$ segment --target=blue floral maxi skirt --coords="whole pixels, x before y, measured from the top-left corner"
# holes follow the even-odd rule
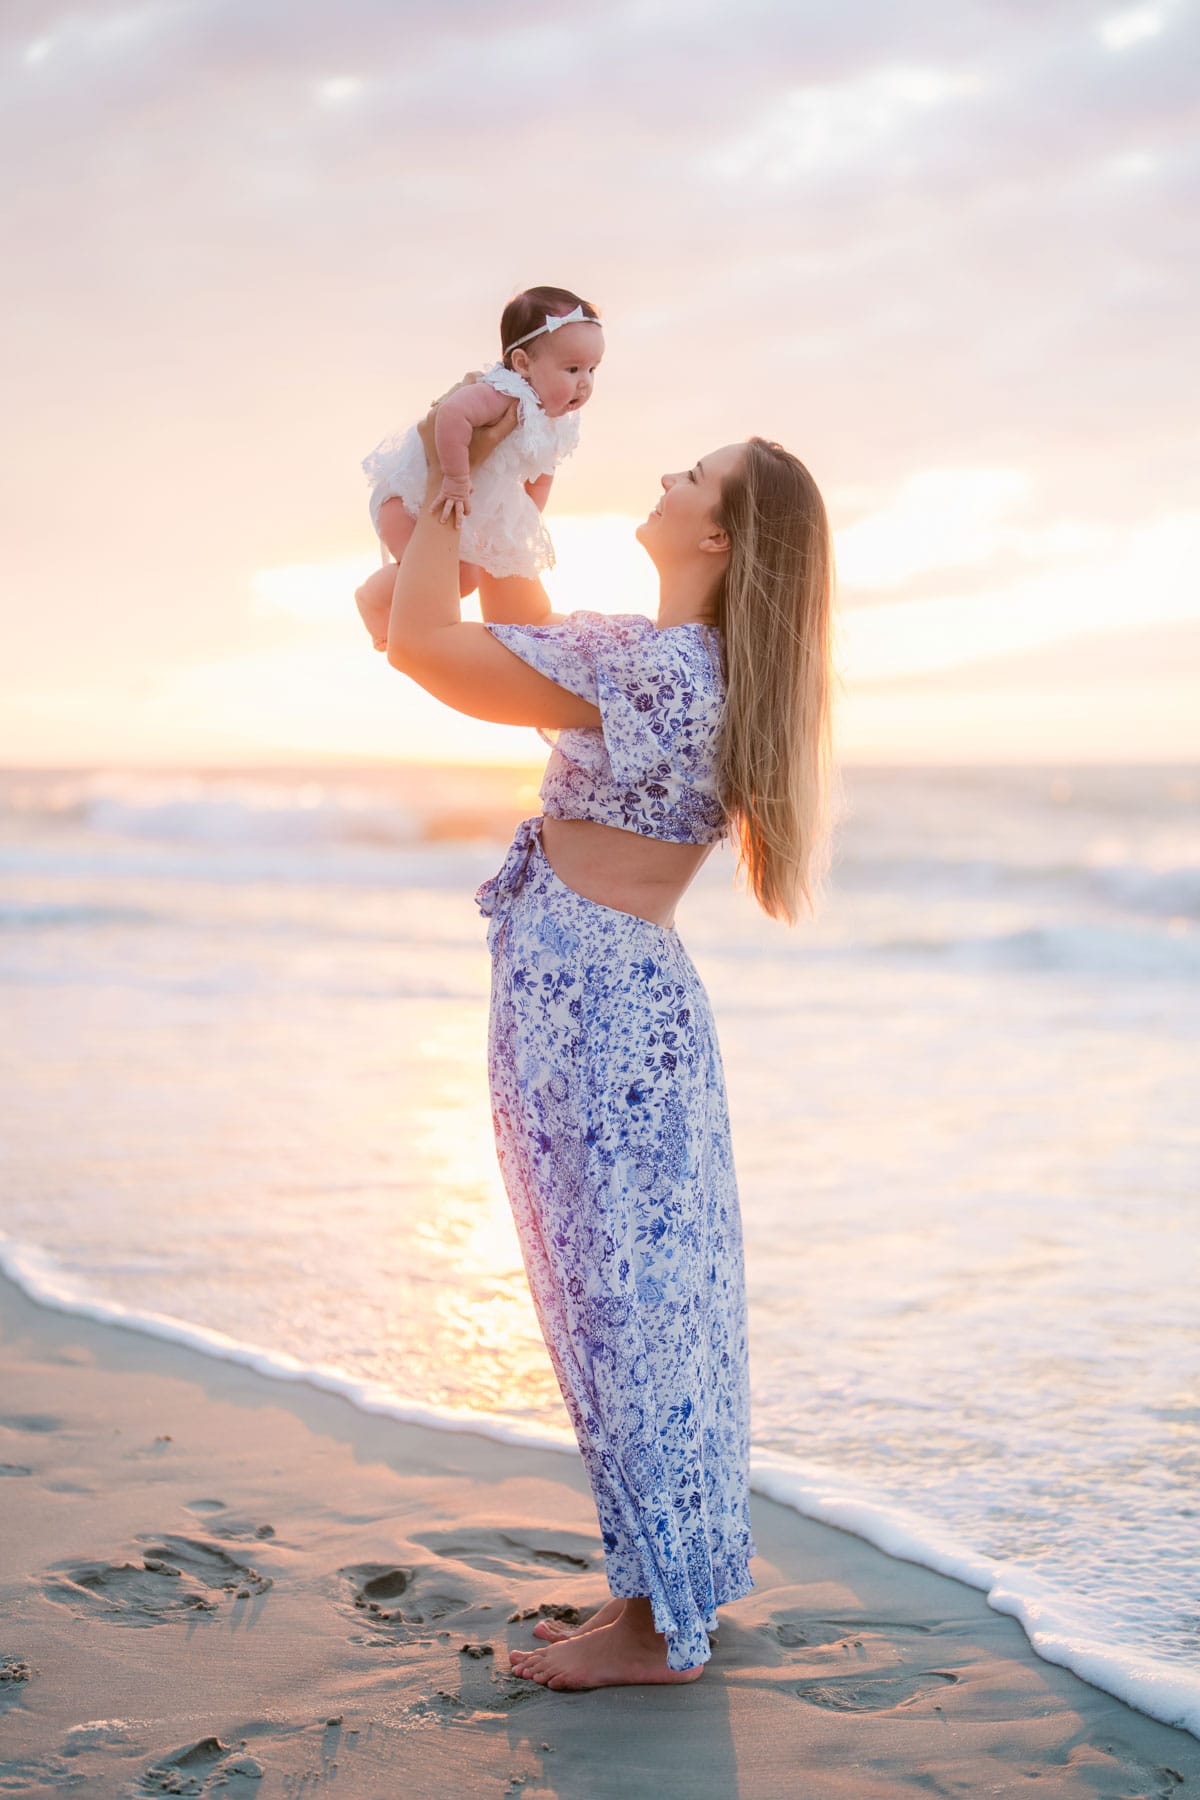
[[[676,932],[581,896],[558,879],[543,851],[538,817],[522,822],[500,871],[477,891],[492,957],[489,1074],[497,1148],[535,1308],[593,1490],[613,1596],[648,1596],[672,1670],[707,1661],[718,1606],[750,1592],[753,1546],[748,1504],[749,1404],[746,1307],[741,1226],[722,1063],[707,993]]]

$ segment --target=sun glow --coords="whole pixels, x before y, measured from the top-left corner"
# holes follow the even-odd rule
[[[1029,495],[1029,480],[1020,469],[921,470],[907,479],[884,505],[836,535],[836,553],[840,582],[853,588],[890,589],[942,568],[976,568],[988,562],[1012,541],[1013,529],[1007,515]]]
[[[1122,753],[1193,755],[1200,749],[1200,709],[1187,699],[1188,658],[1200,643],[1200,598],[1189,575],[1200,560],[1200,513],[1169,515],[1124,528],[1102,522],[1038,521],[1026,478],[1016,469],[919,471],[836,537],[839,590],[833,655],[842,686],[837,728],[843,757],[1009,760],[1004,750],[1097,756],[1116,744]],[[483,764],[542,761],[546,750],[531,728],[504,727],[454,714],[371,652],[354,608],[353,589],[379,563],[371,554],[261,568],[247,582],[244,648],[174,667],[117,718],[95,688],[47,695],[19,695],[9,727],[43,759],[78,758],[80,744],[135,761],[192,756],[213,763],[359,757]],[[559,564],[543,578],[555,611],[655,612],[655,573],[636,538],[632,515],[561,515],[552,522]],[[1169,667],[1155,671],[1137,663],[1136,649],[1151,629],[1181,633]],[[1090,658],[1091,674],[1080,689],[1073,662]],[[1098,657],[1087,648],[1106,636],[1113,647]],[[1028,729],[1013,730],[1019,712]]]
[[[1118,551],[1101,543],[1094,552],[1056,568],[1035,567],[1030,573],[973,592],[845,609],[841,619],[846,678],[855,682],[882,681],[1036,649],[1078,636],[1200,619],[1200,597],[1189,574],[1200,551],[1200,515],[1179,515],[1158,520],[1129,534]]]
[[[1200,559],[1200,514],[1167,515],[1120,534],[1100,526],[1060,522],[1051,528],[1022,524],[1008,516],[1029,491],[1018,470],[926,471],[911,478],[878,510],[835,535],[844,677],[850,682],[883,681],[1039,648],[1081,634],[1200,619],[1200,598],[1188,573]],[[634,534],[639,521],[627,515],[564,516],[554,522],[559,563],[543,580],[555,610],[637,611],[652,615],[657,604],[653,571]],[[289,687],[288,654],[316,630],[330,653],[359,663],[351,591],[375,563],[362,558],[261,569],[251,583],[253,615],[295,622],[297,644],[264,654],[276,664],[276,688]],[[899,598],[876,604],[857,604],[855,598],[896,589],[949,569],[961,575],[955,593]],[[988,580],[988,565],[1006,558],[1006,574]],[[262,657],[240,660],[258,671]]]
[[[932,756],[943,736],[947,756],[1000,755],[1020,697],[1021,676],[1010,672],[1006,689],[989,684],[985,671],[996,659],[1034,657],[1048,647],[1158,624],[1200,622],[1200,598],[1187,574],[1200,560],[1200,514],[1166,516],[1119,535],[1097,526],[1047,530],[1019,521],[1029,488],[1016,470],[980,470],[916,474],[874,512],[837,535],[840,601],[834,655],[848,701],[841,716],[842,754],[904,757],[917,742]],[[544,749],[531,729],[503,727],[452,713],[369,651],[353,606],[353,588],[376,563],[366,557],[264,568],[251,581],[251,613],[279,624],[279,644],[181,670],[144,710],[140,723],[149,736],[187,738],[192,748],[218,755],[248,750],[470,762],[540,760]],[[553,521],[559,563],[544,579],[555,610],[655,611],[654,571],[634,536],[637,519],[610,514],[562,516]],[[1038,742],[1087,731],[1092,703],[1097,746],[1112,727],[1088,698],[1071,692],[1058,672],[1059,700],[1042,698]],[[856,597],[912,585],[949,568],[958,576],[953,593],[856,604]],[[962,669],[955,693],[903,694],[901,684]],[[1151,709],[1146,720],[1149,742],[1157,722]],[[1000,557],[1005,573],[988,574]]]

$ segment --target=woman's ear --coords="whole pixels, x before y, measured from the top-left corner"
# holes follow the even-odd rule
[[[727,532],[723,528],[716,527],[700,541],[698,548],[702,553],[715,554],[727,554],[731,548],[731,542]]]

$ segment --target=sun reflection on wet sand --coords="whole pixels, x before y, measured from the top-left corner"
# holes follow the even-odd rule
[[[420,1218],[413,1233],[419,1261],[435,1275],[430,1300],[438,1325],[437,1338],[477,1371],[478,1402],[520,1416],[544,1417],[547,1409],[561,1405],[532,1306],[507,1196],[498,1169],[490,1115],[476,1092],[465,1090],[460,1072],[480,1050],[470,1021],[446,1018],[430,1029],[416,1047],[415,1066],[428,1070],[427,1085],[410,1097],[411,1138],[436,1206]],[[461,1373],[455,1369],[455,1380],[437,1395],[440,1402],[454,1398]]]

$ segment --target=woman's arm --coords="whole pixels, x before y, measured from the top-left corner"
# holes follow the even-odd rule
[[[478,589],[480,608],[483,618],[489,622],[543,624],[555,622],[557,616],[552,612],[549,598],[541,581],[537,578],[514,577],[498,578],[481,569]]]
[[[397,571],[388,632],[388,662],[445,703],[467,715],[496,722],[549,727],[598,726],[601,721],[598,708],[536,671],[492,637],[484,625],[461,620],[458,571],[461,535],[453,519],[446,523],[431,509],[443,478],[429,419],[420,428],[430,467],[425,502]],[[476,461],[492,447],[493,426],[473,435],[472,454]],[[535,619],[543,623],[550,613],[546,603]]]

